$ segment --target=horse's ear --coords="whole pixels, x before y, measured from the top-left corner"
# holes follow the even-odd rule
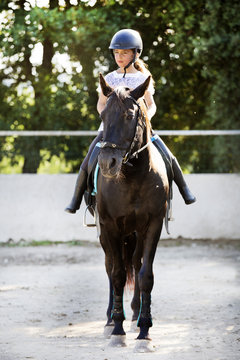
[[[143,96],[144,96],[144,94],[148,87],[151,79],[151,76],[149,76],[143,83],[136,88],[130,92],[130,95],[136,100],[137,100]]]
[[[99,77],[101,89],[102,89],[102,93],[106,96],[108,96],[112,91],[113,93],[113,90],[107,83],[104,78],[102,74],[100,73]]]

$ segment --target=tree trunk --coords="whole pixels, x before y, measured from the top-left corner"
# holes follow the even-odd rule
[[[40,164],[41,158],[40,153],[41,145],[41,141],[37,138],[33,137],[30,137],[23,139],[25,143],[25,150],[24,163],[22,171],[22,173],[37,173],[38,168]]]

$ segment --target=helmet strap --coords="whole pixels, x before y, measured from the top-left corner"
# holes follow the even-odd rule
[[[130,66],[130,65],[135,63],[136,59],[137,49],[134,49],[134,56],[132,60],[128,63],[129,64],[125,66],[124,69],[124,73],[123,78],[125,78],[126,72],[126,71]]]

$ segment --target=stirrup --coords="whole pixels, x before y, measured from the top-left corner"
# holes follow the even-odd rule
[[[94,209],[91,205],[88,205],[85,210],[83,223],[84,227],[95,227],[97,226],[97,222],[96,213]],[[90,211],[89,209],[90,207],[93,212],[94,219],[94,223],[87,223],[87,211],[91,212]]]

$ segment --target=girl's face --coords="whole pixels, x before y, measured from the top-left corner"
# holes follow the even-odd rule
[[[133,50],[129,49],[116,49],[113,51],[114,53],[115,60],[117,64],[120,68],[123,68],[129,64],[129,62],[133,60],[134,54]]]

